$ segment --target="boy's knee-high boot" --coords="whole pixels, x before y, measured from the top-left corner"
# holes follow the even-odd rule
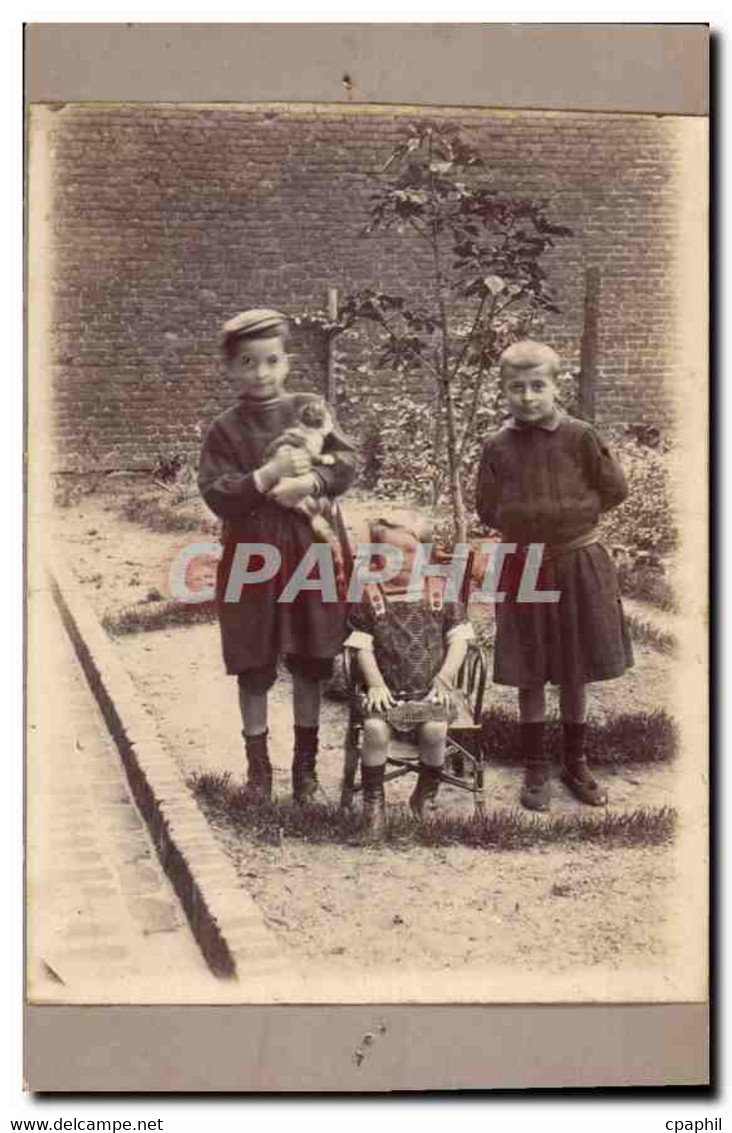
[[[317,792],[319,786],[316,771],[316,766],[318,747],[318,726],[295,726],[295,745],[292,772],[293,798],[296,803],[306,803],[311,801]]]
[[[564,740],[564,764],[562,774],[562,780],[576,797],[587,805],[598,806],[606,805],[608,799],[607,794],[590,772],[584,749],[586,733],[586,723],[563,722]]]
[[[443,766],[436,766],[420,762],[417,784],[409,799],[409,806],[415,818],[422,819],[424,809],[426,804],[435,800],[437,796],[441,780],[440,776]]]
[[[375,766],[362,766],[363,818],[365,829],[373,838],[381,838],[384,833],[386,821],[384,781],[385,765]]]
[[[253,800],[270,802],[272,798],[272,768],[268,753],[268,731],[251,737],[243,734],[245,745],[248,768],[246,787],[246,795]]]
[[[537,811],[548,810],[551,796],[551,764],[544,752],[544,738],[545,726],[544,721],[520,724],[521,747],[525,771],[521,795],[521,801],[524,807]]]

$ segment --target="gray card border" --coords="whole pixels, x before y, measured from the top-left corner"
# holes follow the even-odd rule
[[[705,24],[255,24],[30,24],[26,30],[26,98],[28,102],[81,101],[247,102],[280,101],[502,107],[705,116],[709,111],[709,27]],[[350,91],[343,87],[344,76],[350,79]]]
[[[704,1004],[642,1006],[310,1006],[26,1007],[25,1061],[27,1083],[35,1092],[359,1093],[477,1090],[703,1087],[708,1081],[708,1010]],[[360,1066],[352,1057],[366,1031],[377,1035]]]
[[[677,1005],[489,1006],[310,1007],[200,1006],[117,1007],[25,1006],[25,1081],[33,1092],[359,1092],[541,1088],[703,1086],[709,1082],[709,1012],[706,1004]],[[707,25],[615,25],[345,24],[341,25],[57,24],[32,24],[25,28],[26,102],[83,101],[286,101],[462,105],[706,116],[709,111],[709,29]],[[387,1034],[358,1069],[351,1052],[379,1016],[387,1021]],[[275,75],[266,60],[276,44],[279,68]],[[349,99],[341,81],[347,73],[354,84]]]

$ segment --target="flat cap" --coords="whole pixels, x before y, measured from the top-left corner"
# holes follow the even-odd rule
[[[272,328],[287,322],[287,316],[280,312],[272,309],[251,309],[241,313],[225,323],[222,329],[222,335],[226,338],[252,334]]]

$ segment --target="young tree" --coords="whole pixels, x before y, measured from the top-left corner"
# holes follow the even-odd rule
[[[427,253],[428,286],[413,296],[387,294],[374,288],[365,288],[345,299],[340,312],[339,330],[365,320],[378,326],[384,344],[377,365],[404,373],[419,373],[432,380],[435,395],[436,453],[446,459],[455,541],[467,540],[464,482],[464,457],[473,437],[482,388],[488,372],[508,344],[525,335],[527,326],[542,312],[558,312],[541,259],[557,238],[572,236],[571,228],[550,222],[547,215],[548,201],[503,196],[494,189],[483,159],[453,123],[411,124],[407,138],[396,146],[380,172],[381,183],[371,197],[370,214],[363,236],[383,229],[417,238]]]

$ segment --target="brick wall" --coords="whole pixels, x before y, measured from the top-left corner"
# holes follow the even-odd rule
[[[49,139],[55,198],[52,211],[55,259],[52,349],[59,469],[142,468],[178,447],[197,451],[199,429],[236,397],[218,361],[218,328],[223,321],[248,305],[274,305],[294,314],[323,306],[328,286],[343,293],[369,283],[389,290],[423,287],[428,276],[420,247],[386,237],[359,240],[374,176],[407,123],[428,111],[371,107],[208,106],[68,105],[55,115]],[[600,266],[602,277],[597,414],[599,422],[670,422],[675,337],[673,293],[678,153],[674,120],[656,117],[430,110],[429,115],[457,119],[481,150],[500,190],[552,196],[552,219],[572,226],[577,234],[552,253],[551,276],[563,314],[549,317],[546,333],[570,366],[579,362],[585,267]],[[322,388],[322,342],[310,331],[294,335],[293,387]],[[362,418],[344,402],[343,423],[358,433]],[[398,385],[393,376],[383,375],[382,392]]]

